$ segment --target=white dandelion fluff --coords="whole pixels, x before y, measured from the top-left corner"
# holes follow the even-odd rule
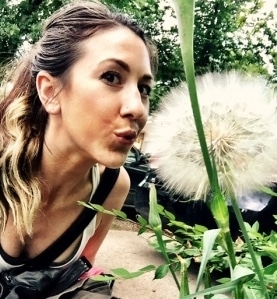
[[[277,170],[277,99],[273,89],[264,78],[260,77],[247,75],[233,71],[226,73],[209,73],[197,78],[196,82],[198,98],[207,145],[215,160],[221,189],[224,194],[234,193],[240,195],[250,191],[257,190],[260,186],[270,185]],[[153,156],[158,158],[158,174],[165,183],[166,187],[182,195],[196,199],[205,199],[210,190],[209,182],[194,121],[190,100],[186,84],[184,84],[169,93],[162,101],[160,107],[152,116],[152,122],[148,130],[149,138]]]

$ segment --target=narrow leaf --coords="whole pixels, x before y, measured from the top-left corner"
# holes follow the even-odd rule
[[[94,275],[96,276],[92,276],[91,279],[95,281],[105,281],[103,282],[108,281],[115,280],[116,278],[116,277],[109,275]]]
[[[140,224],[143,226],[147,225],[148,223],[148,221],[140,215],[138,215],[137,218],[137,220],[139,223]]]
[[[206,266],[213,248],[215,241],[217,237],[220,232],[220,229],[211,229],[213,230],[208,230],[204,232],[203,237],[203,255],[200,266],[197,279],[196,286],[196,291],[199,289],[202,278],[205,271]]]
[[[230,292],[235,289],[238,284],[246,283],[247,282],[251,280],[255,275],[255,273],[248,269],[243,270],[239,268],[237,270],[235,266],[234,273],[235,273],[233,279],[229,282],[225,284],[220,285],[205,289],[194,293],[183,297],[182,299],[187,299],[194,298],[200,296],[212,294],[214,295],[219,294]],[[241,276],[238,275],[240,274]],[[244,298],[239,298],[242,299]]]
[[[120,278],[126,279],[130,279],[138,277],[146,273],[147,272],[153,271],[155,268],[156,267],[151,265],[146,267],[145,267],[137,271],[131,272],[126,269],[122,268],[118,268],[112,269],[111,270],[113,274],[114,275]]]
[[[120,219],[126,220],[127,218],[127,214],[122,211],[114,209],[112,209],[113,214],[117,217],[122,218]]]
[[[277,193],[273,191],[269,187],[263,186],[265,187],[261,187],[260,190],[260,191],[264,192],[264,193],[274,197],[277,197]]]

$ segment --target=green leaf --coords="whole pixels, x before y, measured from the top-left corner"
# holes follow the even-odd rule
[[[138,277],[148,272],[155,270],[156,267],[152,265],[149,265],[149,266],[139,269],[138,271],[130,272],[126,269],[122,268],[111,269],[112,273],[117,277],[125,279],[129,279]]]
[[[277,262],[272,264],[271,264],[264,268],[264,275],[273,275],[277,270]]]
[[[100,212],[104,212],[105,209],[100,205],[89,203],[84,202],[80,201],[78,201],[78,205],[79,204],[90,209],[92,209]]]
[[[264,193],[274,197],[277,197],[277,193],[273,191],[269,187],[263,186],[265,187],[261,187],[260,190],[261,192],[265,192]]]
[[[167,264],[162,265],[158,266],[155,272],[155,276],[154,279],[159,279],[163,278],[167,275],[169,270],[169,265]]]
[[[135,218],[137,218],[137,220],[139,223],[140,224],[143,226],[146,226],[148,223],[148,221],[140,215],[139,215]]]
[[[198,256],[202,253],[201,252],[198,248],[190,248],[188,249],[184,249],[183,251],[186,255],[191,256]]]
[[[199,270],[196,285],[196,291],[199,289],[201,281],[205,271],[205,268],[210,257],[215,241],[217,237],[220,232],[220,229],[211,229],[213,230],[208,230],[204,232],[203,239],[203,254]]]
[[[264,295],[262,291],[260,290],[262,289],[252,288],[246,285],[244,285],[243,288],[244,295],[244,299],[264,299]]]
[[[147,272],[155,270],[157,268],[153,265],[149,265],[144,267],[140,269],[138,270],[140,271]]]
[[[247,282],[251,280],[255,275],[255,273],[249,269],[241,267],[242,266],[236,266],[233,272],[233,276],[231,281],[225,284],[220,285],[211,287],[194,293],[186,296],[182,297],[182,299],[187,299],[194,298],[199,296],[213,294],[213,295],[225,293],[230,292],[235,289],[238,284],[246,283]],[[242,299],[244,298],[239,298]]]
[[[170,220],[175,220],[175,218],[176,218],[174,214],[166,210],[164,210],[164,215]]]
[[[116,214],[114,212],[107,210],[102,206],[97,204],[88,203],[80,201],[77,201],[77,203],[85,207],[90,209],[95,210],[98,212],[104,213],[110,215],[116,216]]]
[[[109,275],[94,275],[96,276],[92,276],[91,279],[97,281],[108,281],[115,280],[116,278],[116,277]]]
[[[127,214],[122,211],[114,209],[112,209],[112,211],[116,217],[118,217],[124,220],[128,219],[127,218]]]
[[[201,234],[208,230],[206,226],[205,228],[205,226],[196,224],[193,229],[194,232],[197,233],[201,233]]]
[[[231,280],[234,281],[239,279],[241,283],[242,282],[246,282],[248,281],[255,276],[255,273],[250,269],[246,267],[243,267],[239,265],[237,265],[232,273],[232,275]]]
[[[193,228],[193,227],[188,225],[183,222],[180,221],[170,220],[170,223],[169,223],[171,227],[173,225],[178,227],[181,228],[186,231],[188,230],[192,230]]]
[[[89,203],[89,206],[93,209],[99,212],[103,212],[104,214],[105,210],[105,209],[102,205]]]
[[[215,280],[218,282],[222,284],[226,283],[230,281],[230,278],[228,278],[224,277],[226,278],[222,278]]]
[[[92,206],[91,208],[90,204],[87,203],[82,201],[77,201],[78,204],[87,208],[92,209]]]
[[[268,254],[277,256],[277,248],[272,247],[268,246],[259,246],[260,249],[264,251]]]
[[[128,279],[133,277],[131,273],[131,271],[130,273],[127,269],[123,268],[114,268],[116,269],[111,269],[112,273],[118,277],[125,278],[123,279]]]
[[[138,231],[138,235],[140,235],[147,231],[147,227],[140,227]]]
[[[260,231],[259,230],[259,223],[257,220],[252,226],[252,230],[254,230],[256,232]]]

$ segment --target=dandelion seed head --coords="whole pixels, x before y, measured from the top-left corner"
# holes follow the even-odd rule
[[[198,99],[204,131],[209,152],[213,157],[217,168],[220,187],[223,193],[240,195],[246,192],[256,190],[262,186],[270,185],[277,172],[277,99],[273,89],[263,77],[252,76],[232,71],[225,73],[208,73],[196,79]],[[184,82],[181,86],[172,90],[161,102],[159,109],[153,114],[151,125],[148,132],[151,142],[152,154],[158,158],[159,164],[157,172],[164,182],[166,187],[182,195],[196,199],[205,199],[210,190],[208,178],[197,133],[187,87]]]

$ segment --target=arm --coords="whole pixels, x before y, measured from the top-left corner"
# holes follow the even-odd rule
[[[101,213],[97,213],[97,221],[96,225],[97,227],[94,234],[90,239],[87,244],[82,254],[93,264],[95,256],[106,236],[113,222],[114,216],[109,215]],[[119,176],[112,190],[107,198],[102,206],[107,210],[113,210],[111,209],[121,210],[130,188],[130,179],[128,174],[124,167],[121,167],[120,171]]]

